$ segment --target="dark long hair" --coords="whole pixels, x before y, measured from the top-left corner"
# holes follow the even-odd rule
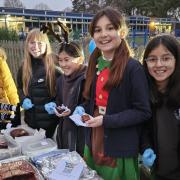
[[[110,72],[108,80],[105,85],[104,88],[105,90],[109,91],[114,87],[118,86],[121,80],[122,80],[123,74],[129,58],[130,56],[130,49],[125,39],[122,39],[122,40],[119,46],[115,51],[115,53],[112,61],[110,67]],[[107,7],[96,14],[91,22],[89,31],[91,35],[93,38],[94,34],[95,28],[98,21],[101,17],[106,16],[110,21],[116,30],[122,30],[127,34],[125,31],[127,31],[127,29],[124,18],[119,12],[109,7]],[[83,94],[86,99],[89,99],[90,93],[91,88],[93,80],[96,74],[96,66],[98,57],[101,56],[101,51],[96,47],[94,51],[91,55],[89,61],[86,79],[85,88]]]
[[[69,43],[63,42],[65,43],[61,43],[59,50],[58,54],[59,52],[59,54],[64,51],[70,56],[75,58],[78,57],[79,57],[83,55],[82,52],[82,47],[80,46],[81,45],[75,42],[71,42]]]
[[[151,52],[153,50],[159,46],[160,45],[162,45],[168,49],[168,51],[170,51],[175,58],[176,62],[174,71],[170,77],[166,88],[166,94],[168,97],[168,99],[167,104],[170,106],[175,106],[175,107],[180,105],[180,61],[180,44],[173,36],[169,35],[161,35],[152,39],[148,44],[145,50],[143,57],[143,63],[145,70],[146,73],[149,79],[151,90],[151,99],[153,104],[161,104],[161,97],[158,91],[157,87],[155,83],[155,79],[150,75],[148,69],[147,64],[145,60]]]

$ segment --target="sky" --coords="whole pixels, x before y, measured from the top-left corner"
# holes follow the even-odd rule
[[[24,5],[27,8],[31,9],[36,5],[40,3],[44,3],[48,5],[51,10],[63,10],[67,7],[72,7],[72,5],[71,0],[21,0],[21,1]],[[0,0],[0,6],[3,6],[5,0]]]

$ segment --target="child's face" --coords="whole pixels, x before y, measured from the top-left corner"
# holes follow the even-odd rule
[[[93,37],[97,47],[102,51],[103,55],[107,58],[112,58],[114,54],[115,49],[120,45],[121,41],[120,35],[119,34],[119,30],[116,30],[113,25],[110,21],[106,16],[102,16],[97,22],[96,27],[95,25],[94,33]]]
[[[60,53],[59,56],[59,60],[58,58],[59,65],[63,71],[66,76],[69,76],[70,75],[78,69],[80,65],[80,57],[76,58],[70,56],[64,51]]]
[[[174,71],[175,69],[175,62],[176,62],[175,58],[172,54],[165,46],[161,45],[159,45],[159,46],[151,51],[148,56],[146,60],[147,65],[148,69],[148,70],[150,74],[155,80],[158,86],[159,85],[165,87],[166,87],[167,84],[170,77]]]
[[[46,42],[36,40],[35,38],[34,40],[30,40],[28,44],[28,50],[31,55],[36,58],[39,58],[43,56],[41,55],[44,55],[46,51]]]

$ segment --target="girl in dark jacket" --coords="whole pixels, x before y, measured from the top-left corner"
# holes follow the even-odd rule
[[[143,161],[144,165],[148,166],[152,166],[154,160],[153,155],[155,153],[157,157],[155,161],[154,168],[155,180],[180,180],[180,77],[180,45],[178,41],[173,37],[169,35],[161,35],[152,39],[148,44],[145,50],[143,60],[144,67],[147,74],[149,78],[151,90],[151,98],[152,110],[153,114],[152,121],[149,121],[149,128],[145,129],[148,135],[146,141],[143,143],[152,147],[146,149],[143,155]]]
[[[83,54],[82,53],[82,49],[80,45],[74,42],[69,42],[71,43],[62,43],[58,54],[58,61],[61,68],[64,74],[60,77],[58,78],[57,83],[57,105],[61,105],[63,104],[66,106],[73,112],[75,108],[78,104],[82,103],[82,92],[84,84],[86,68],[86,66],[82,64],[84,60]],[[77,126],[71,121],[67,115],[71,114],[67,114],[62,117],[60,117],[59,124],[57,130],[57,139],[58,147],[62,149],[66,149],[75,150],[81,155],[83,155],[84,145],[84,127],[78,126]]]
[[[24,60],[22,66],[19,71],[17,79],[18,83],[18,90],[20,98],[21,104],[25,111],[25,122],[31,127],[36,129],[42,128],[46,130],[46,137],[52,137],[58,122],[56,116],[51,114],[49,115],[46,111],[44,105],[54,100],[55,98],[56,77],[55,66],[53,57],[49,41],[47,35],[42,33],[39,29],[34,29],[29,32],[25,43]]]
[[[84,158],[89,166],[93,169],[95,169],[102,178],[106,180],[138,180],[139,178],[138,162],[139,144],[142,123],[149,119],[151,115],[148,92],[148,87],[143,69],[140,63],[130,57],[130,51],[125,40],[126,30],[124,19],[117,11],[111,8],[105,8],[97,13],[92,20],[90,27],[90,33],[96,44],[96,48],[90,57],[85,86],[84,95],[88,103],[84,107],[76,107],[74,114],[75,113],[81,114],[84,111],[94,117],[86,122],[88,127],[86,129]]]

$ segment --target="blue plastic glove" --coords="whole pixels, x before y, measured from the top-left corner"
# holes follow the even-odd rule
[[[32,105],[31,99],[27,98],[25,98],[22,104],[22,108],[26,110],[31,109],[34,105],[33,103]]]
[[[77,106],[74,111],[73,114],[74,115],[75,114],[79,114],[81,116],[85,113],[85,109],[81,106]]]
[[[50,102],[44,105],[45,109],[48,113],[49,114],[55,114],[54,109],[55,108],[57,107],[56,103],[52,102]]]
[[[150,148],[149,148],[145,150],[142,156],[142,161],[144,166],[151,167],[153,165],[156,158],[156,154],[154,154],[154,151]]]

